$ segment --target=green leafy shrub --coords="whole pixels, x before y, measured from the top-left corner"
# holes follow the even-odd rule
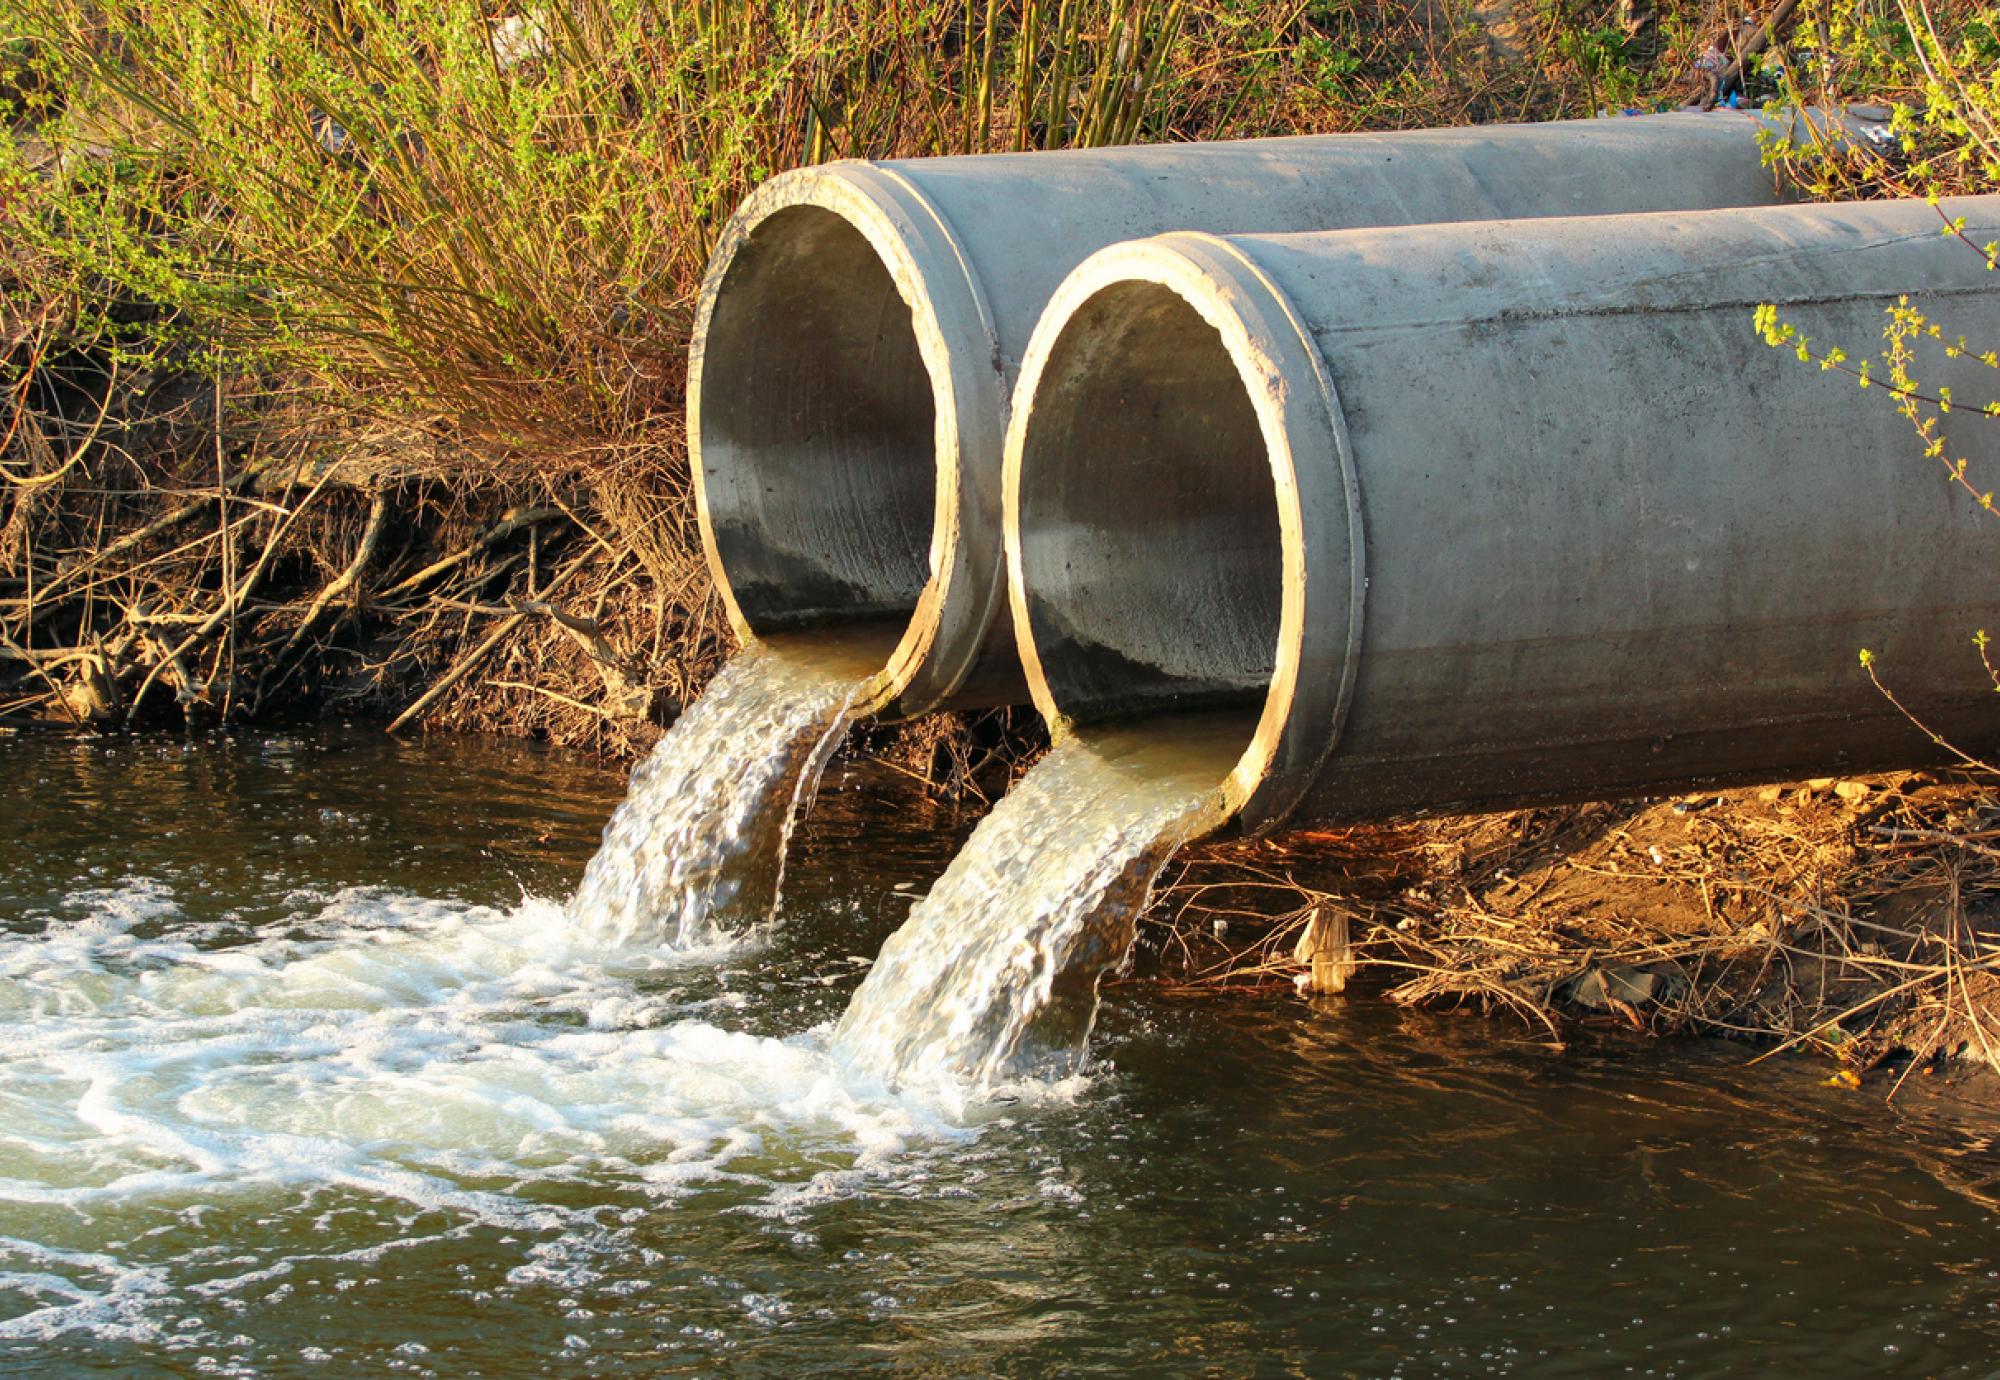
[[[762,5],[585,0],[501,12],[471,0],[410,7],[381,0],[0,0],[0,23],[37,87],[64,95],[34,108],[16,80],[11,139],[0,139],[0,231],[99,284],[101,300],[142,299],[157,310],[117,333],[124,349],[232,368],[302,371],[330,387],[425,409],[490,449],[548,456],[615,441],[678,408],[684,335],[692,290],[720,222],[747,187],[787,166],[837,156],[1116,142],[1142,134],[1184,11],[1180,0],[965,5],[852,3]]]

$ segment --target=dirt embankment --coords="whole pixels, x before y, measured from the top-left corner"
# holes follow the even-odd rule
[[[1665,799],[1417,820],[1387,827],[1298,832],[1261,842],[1212,847],[1187,860],[1161,892],[1149,933],[1170,980],[1198,985],[1338,990],[1351,981],[1379,987],[1391,1001],[1478,1011],[1520,1021],[1556,1044],[1593,1027],[1717,1035],[1819,1051],[1836,1058],[1841,1081],[1905,1077],[1957,1056],[2000,1067],[2000,802],[1987,782],[1966,775],[1909,774],[1818,780]]]

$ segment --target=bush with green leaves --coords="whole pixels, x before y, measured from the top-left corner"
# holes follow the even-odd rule
[[[336,389],[430,411],[490,449],[547,455],[609,442],[678,410],[689,298],[720,223],[747,186],[786,167],[835,156],[1117,142],[1141,135],[1183,16],[1183,0],[1002,4],[799,3],[752,5],[699,0],[570,0],[502,12],[472,0],[413,6],[382,0],[0,0],[0,32],[13,33],[0,95],[11,106],[0,143],[0,235],[92,285],[98,303],[145,302],[142,321],[97,321],[129,354],[240,369],[304,372]]]
[[[1989,6],[1954,0],[1811,0],[1792,46],[1797,58],[1783,67],[1794,99],[1835,110],[1857,95],[1888,106],[1890,138],[1880,147],[1840,137],[1815,125],[1797,142],[1770,141],[1767,156],[1811,192],[1825,198],[1868,196],[1923,197],[1938,209],[1940,234],[1957,239],[1991,271],[2000,266],[2000,242],[1977,243],[1968,237],[1966,219],[1943,206],[1946,195],[2000,191],[2000,20]],[[1953,411],[1976,412],[2000,425],[2000,384],[1984,398],[1957,398],[1950,387],[1921,380],[1920,350],[1944,359],[1974,362],[2000,374],[2000,342],[1972,342],[1905,296],[1886,309],[1882,348],[1856,356],[1841,344],[1814,341],[1767,302],[1756,309],[1753,325],[1768,345],[1793,352],[1802,364],[1846,375],[1860,388],[1876,390],[1910,422],[1920,455],[1987,512],[1995,512],[2000,476],[1973,474],[1968,458],[1950,448],[1941,421]],[[1859,665],[1880,692],[1901,708],[1874,651],[1858,648]],[[1973,643],[1999,691],[2000,672],[1989,657],[1990,636],[1984,628],[1971,634]],[[1990,770],[1920,723],[1935,741],[1974,767]]]

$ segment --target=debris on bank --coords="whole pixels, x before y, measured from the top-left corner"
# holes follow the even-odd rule
[[[1691,794],[1663,800],[1567,806],[1293,834],[1195,849],[1162,883],[1146,926],[1150,947],[1168,981],[1208,987],[1279,986],[1338,992],[1350,979],[1373,982],[1397,1003],[1515,1015],[1556,1044],[1591,1026],[1728,1036],[1825,1052],[1855,1079],[1894,1063],[1898,1079],[1941,1058],[1964,1057],[2000,1068],[2000,791],[1967,775],[1904,773]]]
[[[638,443],[561,471],[537,473],[473,464],[449,440],[414,422],[331,420],[237,380],[246,396],[184,380],[121,376],[113,356],[72,354],[15,384],[40,405],[0,414],[0,430],[25,458],[0,487],[0,721],[41,721],[92,729],[249,724],[321,716],[530,736],[619,758],[642,754],[720,660],[728,634],[695,537],[683,451],[670,441]],[[0,365],[12,338],[0,330]]]

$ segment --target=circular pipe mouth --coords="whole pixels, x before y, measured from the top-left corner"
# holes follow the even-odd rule
[[[691,461],[705,552],[738,638],[828,640],[880,660],[882,670],[860,700],[863,711],[878,711],[901,696],[912,713],[947,696],[970,661],[952,604],[978,554],[963,537],[960,440],[977,429],[977,408],[999,385],[980,378],[965,356],[992,370],[993,350],[977,348],[985,307],[942,223],[904,180],[865,165],[836,165],[781,175],[753,193],[727,227],[704,282],[690,356],[689,423]],[[997,545],[986,555],[989,619],[1000,582]]]
[[[1009,590],[1021,655],[1036,704],[1058,736],[1169,736],[1213,755],[1221,813],[1254,830],[1274,822],[1293,807],[1338,738],[1351,692],[1361,625],[1361,518],[1357,486],[1333,387],[1316,348],[1283,295],[1234,243],[1211,236],[1180,234],[1115,246],[1086,261],[1056,293],[1027,351],[1007,443],[1003,478]]]

